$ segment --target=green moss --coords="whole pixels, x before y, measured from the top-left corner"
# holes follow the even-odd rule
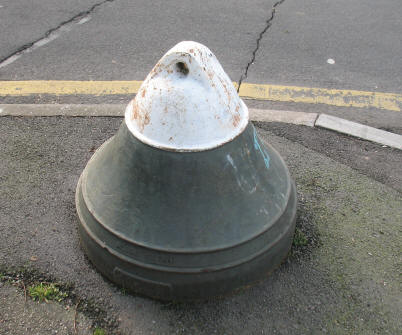
[[[333,334],[371,334],[382,333],[382,329],[386,329],[389,333],[395,333],[401,326],[396,312],[398,303],[395,297],[399,295],[398,275],[398,254],[401,243],[400,232],[401,205],[401,197],[399,193],[387,187],[355,173],[348,168],[342,167],[343,169],[327,166],[319,171],[307,171],[298,180],[298,190],[309,206],[309,210],[314,213],[314,223],[318,230],[322,245],[314,254],[314,261],[327,276],[339,296],[339,303],[323,319],[327,332]],[[296,230],[293,244],[296,248],[302,240]]]
[[[40,283],[40,284],[33,286],[29,287],[28,291],[30,296],[35,300],[41,302],[45,301],[46,303],[50,300],[58,301],[59,302],[65,299],[68,295],[66,292],[62,292],[55,284],[48,284]]]
[[[96,328],[93,333],[93,335],[107,335],[106,331],[104,329],[100,328]]]
[[[300,229],[296,228],[294,235],[293,242],[293,246],[298,247],[302,247],[307,245],[308,241],[308,240],[306,236]]]
[[[114,333],[117,326],[117,322],[109,317],[103,307],[99,305],[96,301],[77,296],[74,290],[74,284],[58,281],[54,278],[29,267],[10,267],[0,263],[0,280],[3,282],[8,282],[22,290],[26,289],[27,295],[38,301],[52,301],[65,303],[71,307],[79,302],[78,311],[93,321],[93,327],[104,332],[98,334],[105,334]]]

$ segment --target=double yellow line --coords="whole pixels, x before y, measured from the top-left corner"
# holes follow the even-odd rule
[[[402,94],[378,92],[317,88],[291,86],[271,85],[243,83],[239,93],[241,97],[251,99],[314,104],[322,104],[341,107],[374,108],[401,112],[402,108]],[[31,81],[0,81],[0,96],[24,96],[45,94],[58,96],[63,95],[93,95],[97,96],[106,95],[116,95],[137,94],[142,81],[81,81],[33,80]]]

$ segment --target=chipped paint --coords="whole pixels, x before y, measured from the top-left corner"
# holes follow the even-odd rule
[[[234,176],[235,174],[236,181],[239,187],[242,191],[247,193],[252,194],[257,191],[257,183],[256,179],[252,174],[251,178],[253,181],[253,183],[251,183],[245,178],[243,174],[239,172],[237,166],[236,166],[232,157],[230,154],[227,154],[226,157],[227,160],[234,170],[235,171]]]
[[[261,147],[255,128],[254,128],[253,132],[254,138],[254,148],[260,152],[264,160],[266,168],[269,169],[270,163],[270,159],[268,154],[265,149],[266,148]]]
[[[244,103],[239,97],[234,86],[216,58],[208,48],[196,42],[181,42],[166,53],[155,66],[140,87],[139,92],[126,108],[125,121],[130,132],[140,140],[145,143],[161,149],[177,151],[199,151],[211,149],[219,146],[232,140],[243,132],[248,123],[249,117],[248,109]]]

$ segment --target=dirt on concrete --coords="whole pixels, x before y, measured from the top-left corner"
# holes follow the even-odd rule
[[[354,152],[344,163],[297,141],[278,136],[269,130],[258,129],[261,138],[275,147],[285,159],[297,184],[299,201],[298,224],[299,234],[291,255],[285,263],[269,277],[257,284],[227,297],[196,303],[162,303],[128,294],[102,277],[86,258],[79,244],[74,197],[75,188],[79,176],[95,149],[116,132],[121,122],[122,118],[21,118],[3,117],[0,123],[0,186],[1,190],[0,201],[0,265],[3,270],[10,266],[29,268],[71,285],[73,293],[79,298],[94,301],[106,311],[107,317],[120,323],[113,332],[127,334],[302,334],[309,333],[350,334],[396,334],[402,326],[399,316],[402,310],[398,267],[401,239],[402,197],[395,184],[400,179],[388,179],[389,186],[373,179],[369,173],[361,173],[353,166]],[[391,168],[385,171],[397,171],[399,162],[392,159],[393,151],[384,156]],[[345,146],[344,136],[333,142],[340,149]]]
[[[329,130],[304,126],[274,122],[256,122],[257,126],[278,136],[300,144],[350,167],[384,184],[402,192],[402,151],[397,149],[388,147],[375,143],[356,138]]]
[[[74,307],[67,306],[53,301],[47,302],[37,302],[32,300],[23,289],[20,289],[14,285],[6,282],[0,282],[0,334],[9,335],[24,335],[28,334],[33,335],[55,335],[53,334],[64,335],[77,334],[88,335],[93,333],[92,325],[92,321],[79,312],[76,312]]]

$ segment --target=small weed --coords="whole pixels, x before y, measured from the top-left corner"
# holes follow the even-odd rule
[[[50,300],[54,300],[55,301],[60,302],[68,296],[67,292],[62,292],[56,285],[51,283],[52,284],[39,283],[41,284],[39,284],[35,286],[29,287],[29,294],[33,299],[34,300],[41,302],[45,301],[46,303]]]
[[[106,331],[104,329],[100,328],[96,328],[93,333],[93,335],[107,335]]]
[[[96,301],[92,299],[87,299],[80,297],[75,293],[73,284],[60,282],[54,278],[31,268],[23,267],[19,268],[5,267],[0,264],[0,281],[8,283],[23,290],[26,295],[37,301],[51,301],[60,302],[71,308],[75,305],[78,311],[92,320],[92,326],[95,331],[93,334],[100,335],[114,334],[118,325],[117,321],[113,317],[108,315],[104,308]]]
[[[294,235],[293,241],[293,245],[296,247],[302,247],[307,245],[308,241],[307,237],[306,236],[300,229],[296,228]]]

